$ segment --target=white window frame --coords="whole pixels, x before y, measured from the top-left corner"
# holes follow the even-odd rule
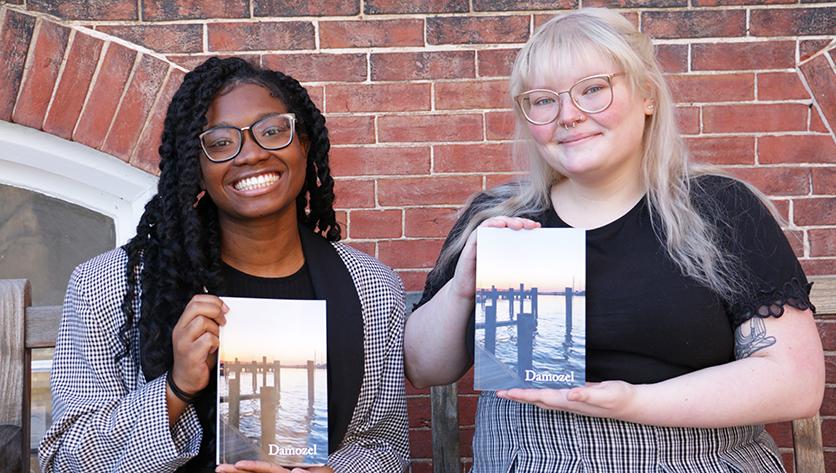
[[[0,183],[33,191],[83,207],[112,218],[114,223],[116,247],[126,243],[135,233],[137,224],[144,210],[144,206],[156,192],[158,178],[151,174],[136,168],[117,158],[81,144],[66,140],[35,129],[0,120]]]

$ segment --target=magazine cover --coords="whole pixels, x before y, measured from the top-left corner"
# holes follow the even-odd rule
[[[221,329],[218,361],[217,462],[232,464],[241,460],[261,460],[285,467],[325,465],[328,455],[326,333],[326,302],[322,300],[289,300],[222,297],[230,310],[226,315],[227,323]]]
[[[477,247],[474,383],[476,390],[495,390],[515,388],[563,388],[583,385],[585,381],[585,278],[586,257],[585,230],[570,228],[547,228],[519,231],[503,228],[478,228]]]

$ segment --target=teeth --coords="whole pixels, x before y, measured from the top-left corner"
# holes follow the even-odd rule
[[[234,184],[234,189],[241,191],[252,190],[266,187],[277,181],[279,178],[279,174],[271,173],[246,178],[239,181]]]

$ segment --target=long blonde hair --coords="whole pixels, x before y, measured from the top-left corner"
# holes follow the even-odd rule
[[[643,176],[657,237],[663,242],[669,255],[685,274],[724,297],[731,298],[743,290],[734,259],[717,248],[717,229],[703,219],[691,202],[691,187],[700,184],[694,177],[707,174],[719,174],[717,169],[691,162],[676,123],[674,103],[655,56],[650,38],[636,29],[633,24],[617,13],[606,9],[590,8],[575,11],[553,18],[539,28],[518,54],[510,79],[510,93],[512,97],[531,87],[533,78],[545,77],[590,53],[597,53],[597,57],[608,58],[627,75],[633,92],[651,99],[656,111],[646,119],[642,143],[642,160]],[[429,278],[441,277],[442,269],[454,263],[469,235],[480,223],[490,217],[504,215],[516,216],[536,214],[550,208],[550,188],[563,177],[541,157],[519,110],[516,106],[516,135],[513,157],[519,162],[528,161],[529,178],[513,185],[502,186],[488,192],[489,198],[469,202],[469,217],[465,225],[458,225]],[[774,208],[763,195],[747,185],[774,213]]]

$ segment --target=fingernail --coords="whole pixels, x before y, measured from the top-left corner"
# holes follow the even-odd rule
[[[226,313],[230,310],[226,303],[224,303],[223,306],[223,312]]]

